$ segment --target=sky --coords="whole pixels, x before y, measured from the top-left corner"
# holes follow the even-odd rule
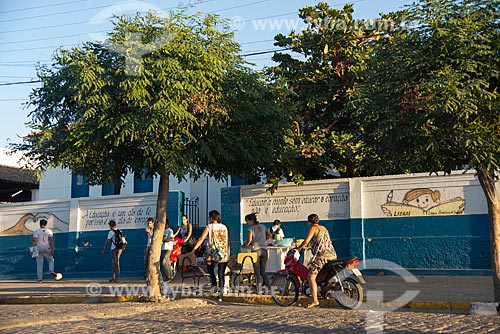
[[[37,64],[50,64],[53,52],[59,48],[69,49],[87,41],[103,40],[112,27],[111,20],[112,15],[131,14],[153,10],[161,14],[174,10],[182,3],[188,7],[188,13],[202,12],[207,13],[215,13],[230,20],[230,26],[235,30],[235,40],[241,44],[241,51],[247,61],[253,63],[254,70],[260,70],[265,66],[272,66],[272,50],[278,49],[273,44],[273,37],[280,33],[286,34],[295,29],[299,31],[305,26],[298,17],[298,10],[303,7],[315,5],[319,1],[305,0],[154,0],[141,1],[127,0],[121,1],[99,0],[0,0],[0,148],[7,148],[9,143],[21,143],[21,135],[25,135],[31,131],[26,125],[31,107],[26,108],[30,93],[38,84],[29,82],[37,80],[36,69]],[[355,0],[347,1],[327,1],[330,7],[341,8],[347,3],[354,4],[354,18],[367,19],[377,18],[379,14],[397,10],[412,2],[408,0]]]

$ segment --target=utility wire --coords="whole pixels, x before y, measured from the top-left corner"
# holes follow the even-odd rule
[[[8,86],[12,85],[27,84],[39,83],[43,81],[39,80],[33,80],[31,81],[25,81],[13,82],[0,84],[0,86]]]
[[[0,11],[0,14],[15,12],[24,11],[35,9],[38,9],[52,7],[70,4],[75,3],[89,1],[87,0],[76,0],[78,1],[73,1],[55,4],[41,6],[25,8],[21,9],[17,9],[5,11]]]
[[[260,0],[262,1],[258,1],[250,3],[237,6],[225,8],[208,12],[209,13],[216,13],[229,10],[255,5],[257,4],[272,1],[270,0]]]
[[[10,42],[0,42],[0,46],[6,44],[17,44],[22,43],[35,42],[47,40],[61,39],[63,38],[79,36],[86,35],[90,34],[88,33],[80,33],[78,34],[66,35],[60,36],[56,36],[44,38],[35,39],[18,41]],[[96,34],[99,33],[106,33],[110,31],[108,30],[104,31],[92,32]]]
[[[5,20],[0,21],[0,23],[18,21],[37,18],[53,16],[72,13],[79,12],[87,11],[97,9],[110,7],[110,5],[104,5],[102,6],[92,7],[88,8],[80,9],[73,10],[46,14],[33,16],[26,17],[16,18]],[[136,1],[131,1],[122,3],[122,4],[126,4],[138,2],[143,2],[140,0],[134,0]]]

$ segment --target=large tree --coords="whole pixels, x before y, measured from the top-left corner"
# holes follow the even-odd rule
[[[491,251],[495,301],[500,301],[500,205],[496,183],[500,162],[500,6],[499,0],[422,0],[401,11],[388,15],[401,29],[395,29],[379,42],[374,50],[366,80],[355,87],[350,111],[357,116],[363,145],[367,149],[363,167],[376,174],[400,173],[405,171],[424,172],[449,172],[455,169],[468,168],[475,169],[486,198],[490,222]]]
[[[287,36],[280,34],[275,37],[275,45],[291,50],[291,53],[277,52],[272,58],[279,64],[268,69],[269,76],[277,83],[287,88],[284,100],[293,113],[287,140],[287,149],[283,151],[272,172],[280,176],[293,176],[294,182],[304,179],[318,179],[332,177],[332,170],[343,176],[354,176],[364,174],[358,167],[362,149],[352,139],[357,130],[351,116],[345,107],[348,101],[348,93],[356,82],[362,79],[373,43],[384,28],[385,23],[381,20],[369,22],[353,18],[354,9],[353,5],[346,5],[341,9],[330,8],[327,3],[323,2],[316,5],[304,7],[298,12],[308,27],[299,32],[292,31]]]
[[[260,173],[260,166],[269,164],[273,158],[273,150],[281,144],[286,115],[277,107],[277,94],[260,77],[249,69],[238,54],[240,50],[231,33],[225,27],[224,21],[213,15],[187,16],[180,12],[164,19],[150,13],[144,16],[123,16],[115,21],[113,29],[104,43],[89,42],[68,50],[60,50],[55,53],[53,65],[39,68],[39,77],[43,84],[32,91],[29,103],[33,108],[30,125],[33,131],[20,145],[14,145],[15,149],[22,151],[35,161],[35,168],[41,172],[50,167],[59,166],[86,176],[90,184],[115,183],[119,188],[128,172],[146,176],[159,176],[157,214],[151,250],[149,277],[149,297],[155,301],[160,295],[158,276],[160,250],[166,218],[166,208],[170,174],[178,178],[197,177],[205,173],[221,179],[230,174],[253,176]]]

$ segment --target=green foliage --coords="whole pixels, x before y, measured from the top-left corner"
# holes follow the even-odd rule
[[[406,171],[450,171],[464,166],[479,169],[498,169],[500,161],[500,94],[499,90],[500,48],[500,1],[480,1],[422,0],[403,11],[388,15],[396,21],[409,20],[412,24],[411,29],[402,29],[391,32],[376,44],[365,81],[356,86],[352,95],[353,101],[349,108],[356,118],[362,132],[361,139],[369,153],[363,161],[363,167],[377,174],[399,173]]]
[[[277,91],[269,88],[267,83],[255,73],[251,72],[238,54],[240,50],[231,33],[224,28],[225,22],[214,15],[187,16],[179,12],[170,18],[160,18],[152,14],[120,17],[114,23],[114,27],[105,43],[87,43],[69,50],[58,50],[54,55],[54,65],[39,67],[39,76],[43,83],[41,87],[34,90],[30,97],[32,134],[26,138],[23,144],[13,146],[35,159],[37,169],[42,172],[51,166],[65,167],[76,173],[86,175],[90,184],[100,184],[122,180],[129,171],[141,176],[145,169],[147,176],[171,174],[182,180],[187,174],[196,178],[205,172],[216,177],[223,177],[231,173],[251,176],[259,173],[259,167],[273,160],[272,152],[283,143],[283,125],[287,116],[277,107]]]
[[[325,2],[302,8],[299,15],[309,27],[298,33],[293,31],[286,36],[279,34],[275,38],[277,46],[290,48],[294,54],[276,53],[272,59],[280,64],[269,69],[269,75],[277,83],[287,87],[287,92],[283,97],[284,104],[293,111],[292,124],[287,137],[287,149],[283,151],[271,174],[290,176],[296,175],[311,179],[316,179],[332,177],[332,169],[344,176],[362,175],[363,171],[357,169],[361,157],[362,147],[351,139],[358,132],[350,114],[346,109],[348,94],[355,83],[362,79],[372,47],[384,26],[382,22],[372,23],[353,19],[353,5],[345,5],[342,10],[331,8]]]

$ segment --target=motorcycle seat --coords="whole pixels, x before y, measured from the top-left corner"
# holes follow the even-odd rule
[[[349,257],[333,260],[327,262],[330,263],[334,265],[339,265],[346,266],[347,264],[348,263],[353,261],[357,259],[357,257],[356,256],[353,256]]]

